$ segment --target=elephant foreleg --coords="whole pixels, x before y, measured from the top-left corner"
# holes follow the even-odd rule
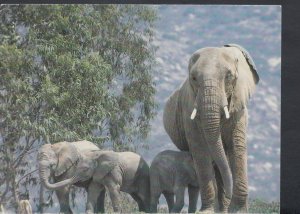
[[[199,193],[199,189],[198,187],[190,186],[189,184],[188,188],[189,200],[189,204],[188,213],[195,213],[195,212],[197,208],[197,204]]]
[[[60,206],[60,213],[71,214],[72,214],[72,211],[69,204],[69,191],[70,191],[69,187],[64,187],[64,188],[57,190],[56,189],[56,193]]]
[[[210,212],[214,210],[215,191],[214,189],[213,180],[212,175],[211,177],[212,171],[212,167],[206,167],[207,169],[205,170],[203,170],[207,172],[207,174],[203,173],[202,175],[201,171],[199,176],[198,174],[200,181],[199,180],[200,185],[201,201],[202,202],[201,211],[206,212]],[[201,168],[199,171],[205,168],[203,167],[199,167]]]
[[[91,182],[91,183],[88,188],[88,194],[86,208],[86,213],[95,213],[96,211],[97,202],[99,195],[103,192],[104,188],[105,187],[94,182]],[[99,207],[100,209],[102,208],[100,207]],[[104,198],[103,199],[104,201]],[[103,208],[104,210],[104,207]]]
[[[103,189],[100,193],[98,197],[97,202],[95,209],[94,208],[95,213],[105,213],[105,209],[104,205],[105,199],[105,191],[106,193],[104,186]]]
[[[185,190],[184,186],[177,186],[179,187],[175,187],[175,203],[171,211],[171,213],[179,213],[182,209],[184,205],[184,188]]]
[[[171,211],[173,213],[179,213],[182,209],[184,205],[184,197],[185,187],[183,186],[178,186],[177,188],[176,186],[175,193],[175,199],[176,197],[175,203]]]
[[[105,185],[107,188],[108,189],[112,204],[114,212],[120,213],[122,212],[121,207],[121,202],[120,185],[117,183],[113,181],[115,180],[107,178],[105,184]]]
[[[229,210],[232,212],[248,212],[248,189],[247,166],[247,156],[246,133],[246,127],[247,125],[245,113],[238,115],[234,118],[234,124],[232,134],[232,138],[231,143],[229,147],[229,153],[228,151],[230,165],[232,170],[233,180],[233,194]]]
[[[214,209],[215,193],[213,180],[214,176],[211,158],[208,151],[204,146],[201,148],[192,148],[191,150],[194,162],[195,170],[197,174],[198,181],[200,190],[202,206],[201,207],[201,211],[206,212],[212,212]],[[191,147],[197,144],[191,144]]]
[[[216,198],[217,206],[215,206],[215,210],[218,212],[224,212],[224,213],[228,212],[228,208],[230,203],[230,200],[229,199],[225,197],[225,191],[221,175],[219,170],[217,166],[215,165],[214,164],[215,178],[216,182],[215,187],[217,194]]]

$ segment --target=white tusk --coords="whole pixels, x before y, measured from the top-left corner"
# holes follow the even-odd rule
[[[224,106],[224,110],[226,119],[229,119],[230,115],[229,114],[228,107],[226,106]]]
[[[194,108],[192,113],[191,116],[191,120],[194,120],[195,116],[196,116],[197,110],[198,109]]]

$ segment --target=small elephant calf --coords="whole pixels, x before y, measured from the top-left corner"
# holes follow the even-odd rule
[[[157,206],[160,195],[163,194],[167,201],[169,212],[175,213],[180,212],[184,205],[184,196],[185,188],[188,187],[189,201],[189,205],[188,212],[193,214],[196,210],[197,206],[197,202],[199,194],[199,187],[196,174],[194,169],[192,157],[189,152],[177,151],[166,150],[158,154],[154,159],[151,165],[150,170],[150,181],[151,197],[150,208],[151,212],[157,212]],[[174,195],[176,196],[176,200],[174,205]]]

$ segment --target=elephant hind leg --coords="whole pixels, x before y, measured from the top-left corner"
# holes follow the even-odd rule
[[[161,193],[162,193],[160,189],[155,188],[151,188],[151,192],[150,205],[150,212],[153,213],[157,213],[157,207]]]
[[[146,212],[146,208],[144,202],[143,204],[143,200],[139,197],[137,193],[132,193],[129,195],[131,195],[133,199],[137,202],[139,209],[140,212]]]
[[[174,193],[163,192],[163,194],[166,199],[168,205],[168,209],[170,213],[172,209],[173,209],[174,205]]]
[[[137,190],[133,193],[132,197],[135,199],[138,204],[139,208],[140,211],[149,212],[150,206],[150,181],[149,170],[145,170],[138,178],[136,183],[135,181],[135,187],[137,187]]]
[[[246,139],[247,117],[247,111],[245,108],[240,114],[235,116],[235,123],[233,127],[232,134],[232,138],[228,143],[228,154],[229,158],[230,166],[232,170],[233,182],[233,193],[229,209],[230,212],[248,212],[248,188],[247,165],[247,144]]]

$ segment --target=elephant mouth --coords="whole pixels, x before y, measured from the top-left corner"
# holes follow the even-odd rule
[[[225,94],[225,99],[224,97],[222,105],[224,113],[224,114],[221,115],[222,119],[223,119],[224,115],[226,119],[229,119],[230,118],[229,111],[231,108],[231,99],[232,95],[231,95],[228,97],[227,98]],[[198,92],[195,99],[194,103],[194,107],[190,117],[191,120],[194,120],[197,114],[198,110],[198,100],[200,96],[199,90]],[[229,106],[229,110],[228,108]]]

